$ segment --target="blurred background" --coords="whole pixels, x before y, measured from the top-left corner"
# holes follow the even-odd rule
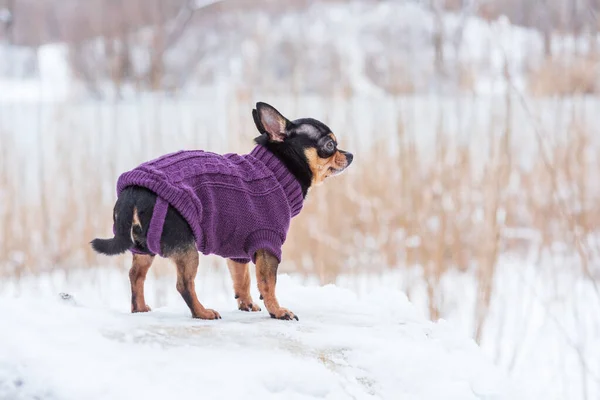
[[[112,258],[93,255],[88,244],[93,237],[110,237],[116,178],[120,173],[158,155],[181,149],[203,149],[218,152],[250,152],[256,133],[250,111],[257,100],[271,103],[290,119],[313,116],[331,127],[343,147],[356,155],[349,171],[310,192],[303,212],[292,222],[281,270],[310,285],[335,283],[364,295],[383,286],[400,289],[432,320],[444,319],[479,343],[488,357],[523,385],[526,399],[600,399],[600,68],[600,0],[322,0],[318,1],[220,0],[0,0],[0,289],[7,293],[59,289],[68,281],[110,297],[112,285],[127,293],[130,255]],[[197,286],[232,297],[224,261],[203,256]],[[149,281],[153,307],[158,307],[175,294],[175,271],[165,261],[153,267]]]

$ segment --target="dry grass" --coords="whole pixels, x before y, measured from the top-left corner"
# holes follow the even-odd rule
[[[529,75],[528,82],[529,92],[535,96],[543,97],[546,96],[570,96],[580,94],[598,94],[600,91],[600,61],[597,56],[588,55],[577,57],[559,57],[551,59],[547,59],[531,71]]]
[[[453,271],[472,272],[478,281],[474,338],[480,339],[492,297],[496,266],[502,255],[511,254],[525,259],[530,252],[554,254],[556,243],[565,246],[565,252],[578,255],[584,274],[595,280],[589,265],[600,253],[593,243],[600,216],[594,206],[600,199],[593,177],[600,166],[597,158],[590,156],[592,134],[574,120],[565,142],[544,141],[531,156],[531,167],[523,168],[517,161],[519,138],[514,139],[511,124],[495,129],[487,149],[474,149],[471,145],[451,143],[451,136],[439,130],[435,148],[421,151],[415,143],[415,136],[406,134],[399,120],[399,147],[392,155],[388,143],[383,142],[362,156],[348,175],[311,192],[309,201],[293,226],[285,252],[294,263],[290,269],[319,277],[322,283],[334,282],[338,274],[369,271],[376,274],[386,268],[420,268],[426,283],[430,317],[438,319],[444,306],[440,284],[444,275]],[[306,257],[306,249],[310,249],[310,257]]]
[[[529,167],[525,168],[518,162],[521,130],[513,133],[509,115],[516,106],[507,98],[505,120],[498,120],[494,110],[490,109],[487,147],[457,140],[440,125],[431,146],[418,145],[418,132],[409,132],[399,113],[393,138],[380,136],[371,148],[356,151],[355,163],[347,173],[311,191],[303,212],[294,222],[284,249],[284,269],[316,277],[323,283],[335,282],[337,275],[369,271],[377,273],[389,268],[419,268],[426,283],[430,317],[437,320],[445,304],[440,285],[445,274],[454,271],[473,273],[478,282],[475,336],[479,340],[493,294],[495,268],[502,254],[524,255],[532,249],[553,251],[555,243],[561,243],[580,257],[583,270],[591,280],[596,272],[590,269],[600,250],[592,246],[596,228],[600,223],[600,214],[594,205],[600,204],[600,194],[593,183],[600,163],[593,155],[593,132],[573,115],[569,131],[564,140],[538,142],[538,149],[527,155]],[[16,172],[23,161],[11,148],[15,146],[14,137],[2,131],[2,168],[0,172],[1,215],[0,272],[5,275],[19,276],[58,268],[67,269],[114,263],[124,268],[129,261],[124,257],[110,259],[92,254],[88,241],[109,232],[113,196],[106,196],[106,186],[112,193],[117,170],[113,159],[97,165],[89,147],[77,146],[67,129],[54,142],[42,144],[60,155],[54,161],[42,159],[40,164],[39,201],[32,201],[20,186],[22,177]],[[232,127],[236,129],[245,124],[231,111]],[[241,112],[248,97],[246,93],[232,109]],[[530,235],[513,234],[522,231],[535,232],[542,240],[532,240]],[[240,148],[240,142],[234,142],[233,150]],[[73,146],[89,150],[72,151]],[[111,157],[120,157],[117,150]],[[252,134],[243,130],[245,137]]]

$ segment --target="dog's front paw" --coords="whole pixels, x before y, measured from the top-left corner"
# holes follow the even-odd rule
[[[251,298],[247,299],[244,299],[238,298],[238,309],[242,311],[253,312],[261,311],[261,308],[253,302]]]
[[[284,320],[291,320],[295,319],[297,321],[299,320],[298,315],[297,317],[294,313],[287,309],[283,308],[280,308],[270,313],[271,318],[274,318]]]
[[[220,314],[216,311],[211,309],[205,309],[192,317],[202,319],[208,320],[221,319],[221,318]]]

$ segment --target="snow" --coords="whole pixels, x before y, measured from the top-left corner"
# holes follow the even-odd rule
[[[600,327],[597,322],[600,311],[600,300],[596,294],[592,282],[576,273],[576,259],[566,250],[553,252],[551,258],[548,253],[537,254],[533,252],[525,257],[501,256],[497,266],[491,305],[485,323],[480,347],[486,356],[510,376],[519,389],[519,398],[552,400],[575,399],[600,399]],[[477,300],[478,283],[474,274],[451,271],[443,276],[439,284],[437,301],[442,315],[460,333],[465,336],[473,335],[476,322],[474,316]],[[365,293],[371,290],[387,290],[392,289],[405,291],[416,308],[424,312],[428,309],[427,288],[421,268],[388,270],[380,276],[373,274],[356,274],[338,277],[336,285],[351,288],[359,293]],[[524,232],[510,234],[519,237],[535,236],[535,232]]]
[[[384,275],[340,276],[336,287],[305,287],[295,279],[280,278],[281,303],[300,315],[297,325],[269,319],[265,312],[250,315],[236,311],[227,279],[202,276],[201,301],[223,313],[224,320],[215,323],[192,320],[171,280],[148,280],[151,314],[129,315],[127,273],[104,270],[77,272],[71,280],[58,273],[7,284],[0,279],[0,399],[140,398],[171,397],[176,387],[179,395],[305,398],[517,398],[503,374],[515,378],[522,398],[565,399],[600,398],[600,304],[589,282],[577,275],[579,263],[567,257],[559,242],[541,263],[535,255],[499,264],[490,312],[484,328],[480,350],[472,342],[477,283],[471,274],[448,274],[442,278],[441,311],[449,322],[430,323],[421,314],[427,312],[426,288],[419,268],[372,263],[376,238],[365,238],[352,265],[375,269],[390,268]],[[421,147],[430,148],[440,131],[468,145],[484,164],[488,159],[484,150],[499,122],[509,121],[515,131],[512,155],[525,169],[532,168],[537,147],[531,119],[514,98],[510,118],[505,105],[505,62],[517,88],[525,90],[527,72],[543,58],[543,41],[538,31],[513,25],[504,18],[490,22],[467,15],[443,14],[447,70],[463,65],[473,71],[473,96],[463,95],[450,86],[450,96],[429,95],[442,78],[432,78],[433,52],[429,41],[435,24],[431,11],[413,2],[366,2],[362,4],[316,4],[301,12],[294,11],[273,19],[263,12],[227,18],[234,30],[191,28],[165,56],[167,70],[176,75],[190,75],[183,85],[178,98],[124,90],[124,102],[93,102],[69,69],[66,46],[52,43],[36,50],[0,44],[0,70],[0,128],[15,146],[7,153],[21,168],[20,202],[37,198],[39,166],[49,167],[48,176],[60,176],[60,167],[79,168],[83,159],[103,167],[103,196],[114,196],[112,171],[126,169],[141,161],[183,147],[196,147],[219,152],[233,151],[226,141],[249,143],[255,133],[251,124],[248,131],[239,116],[249,117],[245,101],[235,97],[240,82],[252,84],[252,99],[266,99],[291,114],[315,116],[342,130],[347,147],[366,152],[374,141],[385,139],[390,152],[396,151],[398,120]],[[559,99],[527,99],[549,143],[567,141],[574,113],[586,131],[597,129],[598,97]],[[264,73],[282,67],[274,56],[282,45],[299,43],[307,65],[316,65],[299,85],[309,93],[281,94],[250,73],[255,69]],[[397,58],[415,87],[416,95],[394,97],[384,94],[365,72],[369,63],[386,62],[389,57]],[[315,97],[312,90],[326,82],[347,82],[353,88],[351,99]],[[147,67],[147,47],[150,29],[140,31],[132,59],[138,71]],[[584,46],[589,40],[558,34],[552,39],[556,54]],[[114,151],[114,142],[140,143],[150,135],[151,139],[136,154]],[[536,242],[543,239],[535,232],[519,228],[503,234]],[[314,59],[331,53],[341,62],[339,72]],[[198,49],[205,54],[194,72],[186,69]],[[58,179],[52,189],[58,198],[71,188]],[[110,83],[97,83],[108,100],[114,90]],[[14,266],[24,266],[25,254],[13,251]],[[74,303],[58,298],[60,290],[75,294]],[[421,236],[406,237],[407,246],[419,247]],[[47,231],[54,231],[61,218],[54,212]],[[75,151],[66,152],[59,145],[68,137]],[[42,157],[30,157],[31,149],[39,146]],[[218,1],[199,0],[192,6],[201,7]],[[88,44],[101,49],[102,37]],[[408,303],[401,290],[407,291],[416,309]],[[49,257],[46,263],[37,270],[54,267]],[[21,270],[10,265],[4,267],[7,273]],[[598,142],[588,148],[592,158]],[[495,370],[485,356],[505,372]],[[475,175],[484,170],[475,162]],[[341,287],[354,287],[359,296]]]
[[[272,320],[266,312],[247,313],[236,310],[232,294],[209,277],[211,289],[199,293],[204,305],[218,309],[224,319],[217,321],[194,320],[172,284],[165,305],[144,314],[129,314],[128,309],[126,272],[97,272],[103,281],[94,283],[90,271],[80,273],[89,279],[69,281],[53,275],[6,285],[0,299],[0,312],[3,316],[0,334],[0,398],[16,399],[156,399],[193,396],[214,399],[226,398],[345,399],[488,399],[515,398],[514,385],[482,355],[476,344],[444,321],[430,322],[411,305],[404,294],[396,290],[381,290],[360,297],[352,291],[333,286],[306,286],[285,275],[279,277],[278,290],[280,302],[301,316],[299,322]],[[56,286],[76,290],[76,295],[66,299],[54,292]]]
[[[19,47],[7,46],[0,45],[0,59],[9,59],[10,63],[0,63],[0,102],[57,102],[67,100],[74,87],[74,80],[68,62],[68,47],[63,44],[53,44],[40,46],[37,50]]]
[[[27,159],[20,172],[31,179],[22,179],[18,195],[27,200],[36,199],[38,158],[25,158],[36,143],[38,132],[43,132],[44,164],[49,175],[59,177],[65,157],[73,157],[69,167],[84,165],[76,161],[85,157],[104,171],[100,177],[108,200],[114,199],[114,183],[111,169],[124,170],[143,160],[186,146],[222,152],[235,150],[224,139],[233,132],[243,131],[248,144],[254,134],[252,126],[247,131],[241,115],[249,118],[246,105],[234,102],[234,96],[222,90],[209,89],[196,92],[196,98],[156,99],[143,97],[136,102],[45,104],[40,111],[37,104],[8,103],[0,107],[2,127],[13,139],[14,147],[10,154],[13,160]],[[537,254],[500,264],[490,312],[482,337],[482,349],[485,355],[519,382],[524,398],[569,399],[585,398],[583,389],[587,383],[588,398],[598,398],[600,379],[599,304],[588,283],[578,277],[579,263],[562,256],[567,250],[556,249],[537,265]],[[492,111],[499,121],[506,120],[501,98],[449,99],[415,96],[370,103],[368,98],[355,96],[349,100],[329,101],[308,96],[288,97],[271,96],[272,102],[295,115],[311,115],[329,122],[331,127],[342,127],[344,142],[359,157],[373,137],[382,138],[395,130],[394,122],[401,115],[408,132],[425,148],[435,141],[437,129],[441,125],[447,134],[470,143],[472,150],[484,156]],[[123,274],[117,278],[105,271],[89,278],[84,274],[69,282],[47,280],[22,282],[20,293],[16,284],[5,289],[5,295],[29,301],[42,290],[44,299],[54,299],[59,291],[73,293],[81,304],[103,310],[117,310],[126,321],[143,317],[127,315],[127,277]],[[351,287],[370,282],[369,287],[356,301],[372,304],[369,293],[386,287],[390,294],[405,290],[420,312],[427,313],[426,289],[421,276],[411,276],[419,269],[373,262],[376,247],[375,238],[365,238],[356,250],[356,257],[348,269],[371,268],[369,277],[337,280],[339,286]],[[442,280],[441,311],[462,339],[472,335],[477,284],[474,276],[450,274]],[[548,140],[562,141],[568,133],[569,113],[576,108],[586,126],[593,132],[598,100],[590,97],[585,99],[545,100],[529,103],[543,117]],[[519,128],[512,155],[526,165],[534,160],[535,139],[531,127],[521,108],[514,107],[512,126]],[[203,303],[225,313],[226,323],[232,321],[226,310],[235,310],[228,280],[210,280],[199,292]],[[174,287],[174,281],[170,280],[151,293],[165,293],[148,302],[158,311],[151,315],[170,314],[169,307],[177,307],[181,320],[187,319],[187,311]],[[114,151],[117,140],[139,141],[150,134],[155,138],[136,154]],[[32,318],[45,319],[34,307],[15,306],[13,312],[4,312],[0,327],[17,325],[13,313],[32,313]],[[31,371],[25,362],[11,362],[6,368],[17,381],[30,382]],[[299,314],[301,324],[309,323],[316,307],[296,306],[291,298],[281,302]],[[530,241],[536,250],[540,234],[526,229],[504,231],[509,236]],[[60,198],[70,188],[61,180],[55,180],[52,193]],[[66,139],[79,151],[66,154],[56,150]],[[97,313],[98,327],[108,326],[115,317]],[[418,247],[421,236],[406,237],[407,245]],[[64,306],[49,311],[49,315],[60,315],[71,309]],[[48,257],[37,265],[38,270],[52,266],[52,259]],[[14,252],[15,265],[23,266],[24,255]],[[50,215],[58,215],[66,209],[59,203]],[[390,267],[384,278],[373,272]],[[573,272],[565,277],[556,273],[561,268]],[[417,362],[402,355],[398,358],[411,365]],[[81,287],[82,282],[95,281],[97,286]],[[377,389],[381,397],[386,399],[387,389]],[[382,312],[396,312],[387,303]],[[231,144],[244,147],[243,141],[231,140]],[[0,342],[0,358],[4,357],[4,345]],[[211,115],[227,115],[232,118],[211,118]],[[585,366],[579,364],[579,354],[584,356]],[[41,323],[34,328],[43,331],[47,328]],[[208,278],[203,276],[196,281],[200,284]],[[56,398],[68,397],[57,391]],[[158,285],[151,278],[148,286]],[[0,306],[7,304],[0,296]],[[187,321],[193,326],[200,321]],[[48,232],[57,229],[49,225]]]

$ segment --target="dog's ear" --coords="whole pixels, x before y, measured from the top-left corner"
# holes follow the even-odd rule
[[[289,128],[291,127],[292,123],[283,116],[273,107],[265,103],[260,102],[256,104],[256,108],[252,112],[254,121],[258,130],[263,134],[267,134],[271,142],[283,142],[289,133]]]

